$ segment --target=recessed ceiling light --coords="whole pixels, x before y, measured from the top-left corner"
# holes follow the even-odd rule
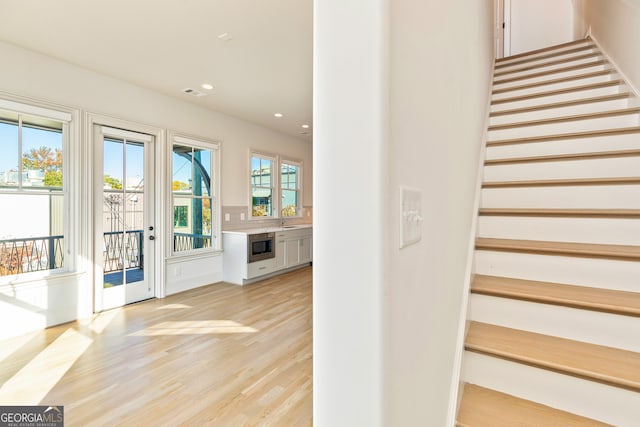
[[[307,124],[303,124],[301,127],[305,129],[308,129],[310,126]]]
[[[274,117],[279,118],[283,117],[283,114],[281,113],[274,113]]]
[[[215,87],[213,85],[206,83],[205,83],[201,85],[202,88],[207,90],[211,90]]]
[[[221,34],[220,34],[217,36],[220,40],[225,41],[225,42],[230,40],[233,38],[229,33],[225,32]]]

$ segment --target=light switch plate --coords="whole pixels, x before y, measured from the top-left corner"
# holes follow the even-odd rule
[[[399,247],[403,248],[421,241],[422,223],[422,209],[421,202],[422,190],[403,186],[400,186],[400,243]]]

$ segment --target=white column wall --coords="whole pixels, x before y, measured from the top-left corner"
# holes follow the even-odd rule
[[[383,313],[382,306],[386,241],[385,231],[387,166],[388,83],[387,28],[388,12],[387,0],[319,0],[315,2],[314,21],[314,308],[314,426],[346,427],[361,426],[374,427],[382,425],[383,401]]]
[[[455,382],[458,321],[462,306],[479,151],[484,130],[492,57],[492,6],[490,2],[441,1],[323,0],[315,2],[314,95],[314,422],[316,426],[447,425],[451,385]],[[422,242],[402,250],[398,248],[399,221],[399,184],[422,189],[424,221]]]

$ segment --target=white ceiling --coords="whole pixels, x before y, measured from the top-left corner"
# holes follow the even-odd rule
[[[301,135],[303,123],[312,125],[312,0],[0,0],[0,40],[35,51],[230,115],[235,116],[310,141],[311,135]],[[192,88],[208,95],[199,98],[181,93],[183,88]],[[211,92],[201,88],[201,83],[211,83],[215,88]],[[217,37],[227,32],[233,38],[226,42]],[[276,111],[285,115],[281,118],[274,118]]]

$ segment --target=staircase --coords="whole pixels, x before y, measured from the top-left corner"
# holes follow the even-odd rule
[[[457,426],[640,426],[640,102],[616,70],[590,38],[497,60],[495,65],[490,120],[475,253],[462,372],[461,398],[457,420]]]

